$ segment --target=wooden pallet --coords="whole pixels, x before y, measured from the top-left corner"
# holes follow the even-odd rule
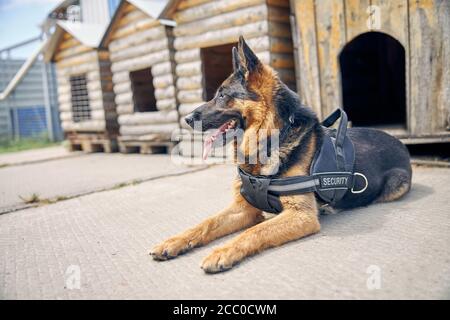
[[[128,140],[124,141],[119,139],[119,149],[121,153],[130,153],[153,154],[170,154],[176,143],[169,141],[132,141]]]
[[[118,151],[117,140],[108,138],[103,134],[79,134],[81,133],[73,134],[72,133],[67,135],[67,138],[69,142],[69,151],[83,151],[89,153],[97,152],[101,152],[110,153]]]

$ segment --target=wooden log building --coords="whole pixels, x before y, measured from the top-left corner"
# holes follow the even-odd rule
[[[119,145],[121,152],[135,152],[148,153],[169,151],[172,147],[171,136],[172,132],[179,128],[175,87],[173,37],[171,33],[175,22],[157,18],[168,1],[154,0],[123,0],[116,11],[101,41],[101,47],[109,49],[112,66],[114,89],[116,97],[118,120],[120,127]]]
[[[117,147],[118,126],[110,66],[109,54],[107,50],[99,49],[100,41],[105,29],[105,25],[90,24],[65,21],[58,21],[45,54],[45,60],[54,62],[56,66],[59,110],[62,128],[72,150],[81,150],[89,152],[96,151],[113,152]]]
[[[186,128],[183,117],[205,101],[209,100],[220,83],[231,71],[231,47],[235,45],[239,36],[243,35],[262,61],[273,66],[288,85],[297,89],[305,103],[312,107],[322,119],[339,105],[346,110],[353,126],[370,126],[388,131],[408,143],[450,142],[450,59],[450,2],[443,0],[407,1],[403,0],[305,0],[299,1],[275,0],[122,0],[101,42],[101,50],[93,39],[94,32],[88,37],[67,22],[58,25],[51,57],[57,64],[62,123],[66,134],[76,136],[81,134],[102,133],[106,139],[117,137],[116,104],[120,131],[120,143],[124,152],[139,149],[143,152],[152,152],[155,147],[170,147],[170,134],[179,126]],[[89,111],[82,105],[79,112],[74,112],[71,85],[84,82],[86,89],[80,92],[89,97]],[[108,79],[112,75],[113,89]]]
[[[335,1],[309,0],[291,1],[298,89],[305,103],[309,104],[323,118],[338,106],[343,106],[354,126],[366,126],[379,128],[391,133],[407,143],[412,144],[450,142],[450,2],[446,0],[423,0],[419,1],[391,0],[339,0]]]

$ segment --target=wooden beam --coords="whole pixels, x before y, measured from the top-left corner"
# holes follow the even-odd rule
[[[196,76],[178,77],[177,82],[177,88],[180,90],[190,90],[201,89],[202,87],[202,75],[194,75]]]
[[[449,125],[450,105],[450,92],[449,88],[450,78],[449,66],[450,62],[450,5],[449,1],[429,0],[423,1],[410,1],[409,19],[410,33],[410,87],[410,106],[411,110],[410,127],[413,136],[429,135],[446,132]]]
[[[271,53],[270,56],[270,64],[273,68],[278,69],[290,69],[294,70],[295,66],[294,61],[292,54],[276,53]]]
[[[56,66],[58,70],[67,69],[75,66],[80,67],[86,69],[98,68],[98,56],[97,52],[94,50],[92,51],[86,52],[77,56],[67,58],[56,63]]]
[[[135,33],[141,31],[160,25],[160,23],[156,20],[148,18],[149,19],[142,19],[129,24],[127,26],[119,28],[112,34],[111,39],[114,40],[123,38]]]
[[[126,103],[128,104],[123,104],[117,105],[117,112],[119,115],[126,114],[130,114],[134,112],[134,107],[133,103]]]
[[[323,114],[329,114],[337,107],[342,105],[342,88],[340,80],[340,70],[338,57],[341,49],[346,44],[345,25],[345,17],[343,0],[335,1],[316,1],[317,46],[320,74],[320,86],[322,110]]]
[[[71,121],[63,121],[61,125],[64,131],[86,131],[84,132],[91,131],[105,131],[106,129],[106,122],[101,120],[86,120],[88,121],[84,121],[75,123]]]
[[[267,0],[267,4],[270,6],[280,7],[285,8],[290,8],[290,5],[289,0]]]
[[[114,90],[115,94],[120,94],[124,93],[129,92],[132,90],[131,87],[131,81],[127,80],[129,81],[124,81],[119,83],[115,83],[114,86]]]
[[[234,11],[240,8],[248,7],[260,4],[264,4],[265,0],[218,0],[210,2],[184,10],[178,11],[173,15],[174,20],[180,25],[189,22],[221,14],[228,12]]]
[[[73,47],[80,45],[82,44],[76,39],[72,37],[73,38],[63,41],[62,40],[58,46],[58,50],[62,50]]]
[[[139,135],[155,133],[171,134],[174,130],[178,129],[178,123],[164,123],[166,124],[136,125],[124,125],[120,126],[120,134],[124,136],[133,135]],[[123,116],[119,116],[119,118]]]
[[[126,71],[131,71],[141,69],[147,67],[163,62],[169,61],[170,57],[170,54],[168,50],[163,50],[161,51],[152,53],[131,59],[114,62],[111,67],[111,72],[118,72],[128,70]]]
[[[369,17],[367,10],[370,5],[370,0],[345,0],[345,7],[346,41],[350,42],[352,39],[361,34],[368,31],[367,21]]]
[[[178,100],[182,103],[193,103],[198,102],[203,100],[203,89],[198,89],[196,90],[179,90],[178,93]]]
[[[202,71],[202,66],[201,61],[196,61],[192,62],[179,64],[176,65],[176,75],[179,76],[185,76],[183,77],[190,76],[201,75]]]
[[[168,110],[176,109],[177,107],[177,105],[175,97],[174,98],[164,99],[158,99],[156,105],[157,105],[157,109],[161,111]]]
[[[187,9],[193,7],[197,6],[204,3],[210,2],[213,0],[184,0],[180,2],[177,8],[179,11]]]
[[[154,77],[153,80],[153,84],[156,89],[163,89],[168,87],[174,85],[174,76],[170,73],[168,74],[162,75]]]
[[[165,61],[152,65],[152,73],[153,77],[156,77],[162,75],[168,74],[172,74],[172,62],[170,61]]]
[[[274,22],[282,23],[286,24],[290,24],[290,12],[289,7],[287,8],[270,6],[268,8],[268,20]]]
[[[78,45],[73,47],[58,51],[54,56],[54,60],[57,62],[61,61],[70,57],[76,56],[87,52],[94,51],[95,49],[82,45]]]
[[[131,11],[124,14],[118,19],[116,26],[116,28],[119,28],[124,27],[132,23],[142,19],[149,19],[150,17],[145,13],[138,9]]]
[[[204,102],[202,101],[198,101],[200,102],[190,103],[186,103],[180,104],[179,108],[179,112],[182,116],[186,115],[190,113],[197,108]]]
[[[192,48],[194,49],[190,49],[177,51],[176,50],[174,58],[177,63],[181,63],[190,62],[198,60],[200,60],[200,48]]]
[[[168,48],[167,38],[162,38],[162,39],[151,41],[138,45],[128,47],[118,51],[111,52],[111,56],[110,58],[112,62],[120,61],[124,60],[133,59],[148,54],[160,51],[167,50]]]
[[[237,41],[240,35],[242,35],[247,39],[260,36],[265,35],[269,32],[269,26],[268,21],[264,20],[253,23],[228,28],[221,30],[215,30],[204,33],[200,35],[179,37],[175,38],[175,43],[174,43],[176,50],[192,49],[193,48],[214,46],[229,43],[233,43]],[[285,31],[283,32],[290,32],[289,26]]]
[[[115,40],[110,42],[109,47],[109,51],[114,52],[119,51],[127,48],[131,46],[134,46],[151,41],[163,38],[165,37],[165,32],[164,27],[159,25],[155,27],[147,29],[131,34],[127,37]]]
[[[297,82],[300,83],[300,94],[303,103],[312,107],[319,117],[322,117],[320,94],[320,89],[319,70],[317,52],[317,43],[316,26],[315,7],[314,0],[305,0],[303,1],[293,1],[294,6],[293,11],[295,14],[295,19],[292,20],[296,23],[293,27],[296,32],[294,34],[294,47],[297,47],[298,59],[298,65],[296,71]]]
[[[170,110],[172,111],[142,112],[137,112],[132,114],[122,115],[119,117],[118,121],[120,125],[142,125],[153,124],[176,123],[178,120],[178,116],[176,110]]]
[[[172,86],[168,86],[167,88],[157,89],[155,89],[155,96],[157,100],[163,100],[173,98],[175,97],[175,88],[172,84]]]
[[[235,11],[210,16],[200,21],[195,20],[189,23],[181,24],[174,29],[174,33],[177,37],[202,34],[209,31],[225,29],[234,26],[238,26],[256,22],[266,20],[268,16],[268,10],[266,4],[261,4],[256,6],[242,8]]]
[[[270,51],[274,53],[292,53],[294,48],[293,49],[293,44],[292,39],[286,38],[284,38],[270,37]]]

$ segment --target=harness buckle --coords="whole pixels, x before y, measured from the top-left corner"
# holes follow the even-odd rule
[[[361,173],[356,172],[355,171],[354,176],[359,176],[363,178],[365,182],[365,187],[360,190],[355,191],[353,186],[351,189],[351,192],[354,194],[359,194],[363,192],[367,189],[368,185],[368,180],[365,175]]]

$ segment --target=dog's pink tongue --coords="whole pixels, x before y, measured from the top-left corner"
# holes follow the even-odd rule
[[[207,159],[212,148],[214,142],[221,133],[223,133],[228,126],[228,123],[226,123],[221,126],[205,139],[203,147],[203,160],[205,160]]]
[[[208,136],[205,140],[204,142],[203,149],[203,160],[207,160],[207,159],[212,148],[213,141],[212,136]]]

